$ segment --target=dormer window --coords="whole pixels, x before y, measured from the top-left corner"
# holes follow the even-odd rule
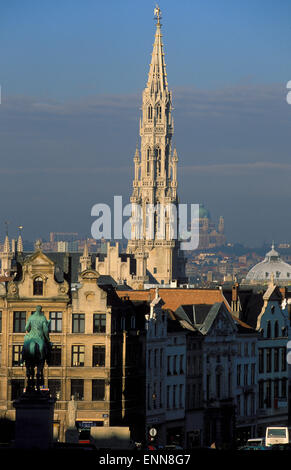
[[[36,277],[33,282],[33,295],[38,295],[42,296],[43,294],[43,279],[40,277]]]

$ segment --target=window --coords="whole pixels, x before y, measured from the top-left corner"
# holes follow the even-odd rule
[[[149,105],[148,108],[148,120],[152,120],[153,114],[153,109],[151,105]]]
[[[287,379],[285,378],[283,378],[281,382],[281,394],[282,398],[286,398],[287,396]]]
[[[48,387],[53,398],[57,399],[61,399],[61,380],[55,379],[48,379]]]
[[[241,365],[239,365],[241,364],[237,365],[237,385],[240,386],[241,382]]]
[[[170,387],[171,386],[167,385],[167,409],[171,408],[170,407]]]
[[[228,396],[231,397],[232,395],[232,374],[230,369],[228,372]]]
[[[84,365],[85,346],[83,345],[73,345],[72,348],[72,366],[77,367],[83,367]]]
[[[182,355],[180,355],[180,374],[184,374],[184,369],[183,365],[184,361],[184,356]]]
[[[40,277],[36,277],[33,282],[33,295],[38,295],[42,296],[43,294],[43,279]]]
[[[92,366],[95,367],[104,367],[105,365],[105,346],[94,345],[93,348],[93,361]]]
[[[286,366],[287,362],[286,357],[286,352],[285,348],[281,348],[281,369],[282,371],[286,371]]]
[[[237,397],[237,415],[240,416],[241,416],[241,399],[239,394]]]
[[[122,316],[120,320],[120,325],[121,331],[124,331],[126,327],[126,320],[124,316]]]
[[[206,397],[208,401],[210,398],[210,376],[208,373],[207,377],[206,392]]]
[[[150,156],[151,152],[150,148],[147,149],[146,162],[146,171],[148,177],[150,174]]]
[[[244,385],[248,385],[248,364],[245,364],[244,367]]]
[[[271,324],[269,320],[267,323],[267,338],[271,338]]]
[[[14,379],[12,380],[11,381],[11,400],[15,400],[19,398],[22,394],[24,390],[25,382],[23,379]]]
[[[1,368],[2,358],[2,346],[0,343],[0,366]]]
[[[259,383],[259,408],[264,408],[264,383],[265,382],[261,381]]]
[[[271,408],[272,401],[271,396],[271,380],[267,380],[266,383],[266,404],[267,408]]]
[[[12,367],[17,367],[22,366],[22,345],[13,345],[12,350]]]
[[[131,324],[131,329],[135,329],[136,325],[136,319],[134,315],[132,317],[131,315],[130,326]]]
[[[154,349],[154,368],[157,368],[158,360],[157,361],[158,357],[158,349]]]
[[[274,381],[274,400],[278,399],[279,395],[279,381],[280,380],[276,379]]]
[[[248,416],[248,397],[246,394],[244,397],[244,416]]]
[[[176,375],[177,375],[177,355],[174,355],[173,360],[173,374]]]
[[[72,317],[72,333],[84,333],[85,331],[85,314],[73,314]]]
[[[151,369],[151,355],[152,351],[150,348],[148,351],[148,368]]]
[[[26,317],[26,312],[22,311],[15,311],[13,314],[13,332],[16,333],[25,333]]]
[[[83,400],[84,398],[84,380],[80,379],[71,379],[71,396],[74,396],[75,400]]]
[[[93,332],[96,333],[105,333],[106,329],[106,315],[104,314],[94,314],[93,321]]]
[[[49,313],[50,323],[50,332],[54,333],[58,333],[62,332],[62,312],[51,312]]]
[[[244,352],[245,356],[248,356],[248,351],[249,347],[248,349],[248,344],[246,341],[245,346],[245,354]]]
[[[259,373],[263,373],[264,371],[264,350],[265,349],[261,348],[259,350]]]
[[[49,366],[61,366],[61,356],[62,350],[61,346],[59,346],[53,345],[52,348],[49,362]]]
[[[169,356],[167,356],[167,375],[172,375],[171,372],[171,357]]]
[[[177,386],[175,383],[173,386],[173,408],[176,408],[177,404],[176,403],[176,394]]]
[[[2,333],[2,311],[0,311],[0,333]]]
[[[158,146],[156,149],[156,161],[157,175],[160,176],[161,174],[161,150]]]
[[[180,384],[179,387],[179,408],[183,408],[183,384]]]
[[[279,337],[279,326],[278,321],[275,321],[274,328],[274,336],[275,338]]]
[[[254,364],[252,364],[251,367],[251,384],[254,385],[255,383],[255,369],[256,365]]]
[[[220,398],[221,392],[221,377],[219,373],[217,374],[216,375],[216,398]]]
[[[274,371],[278,372],[279,370],[279,348],[275,348],[274,351]]]
[[[103,379],[95,379],[93,380],[92,381],[92,401],[98,401],[105,400],[105,380]]]
[[[163,356],[164,352],[163,354],[163,349],[160,349],[160,369],[164,368],[163,367]]]
[[[271,372],[272,366],[272,352],[271,348],[267,348],[266,352],[267,372]]]
[[[251,355],[254,356],[256,355],[256,345],[254,341],[252,344],[251,351]]]
[[[159,121],[162,119],[162,109],[160,105],[158,105],[156,109],[156,114],[158,122]]]

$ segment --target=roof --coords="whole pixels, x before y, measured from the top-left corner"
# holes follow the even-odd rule
[[[172,288],[159,288],[159,295],[164,302],[163,309],[174,312],[182,305],[200,305],[204,304],[208,305],[212,305],[217,302],[224,302],[226,308],[230,311],[229,305],[220,289],[194,289]],[[118,291],[117,293],[121,298],[126,296],[133,300],[141,300],[152,301],[157,291],[153,288],[146,290],[140,290]]]

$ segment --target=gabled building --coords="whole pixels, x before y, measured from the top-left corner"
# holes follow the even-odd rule
[[[288,425],[288,378],[287,355],[287,344],[290,337],[290,322],[287,307],[282,308],[282,295],[279,288],[272,281],[267,290],[263,296],[264,304],[260,314],[257,319],[257,330],[260,334],[258,346],[258,434],[263,435],[267,425]]]
[[[13,420],[15,416],[13,402],[25,389],[25,369],[22,364],[21,353],[25,332],[25,325],[31,313],[35,311],[37,305],[41,305],[45,316],[50,320],[50,336],[53,347],[50,365],[44,368],[45,385],[57,399],[55,406],[54,425],[56,438],[64,440],[67,422],[66,417],[68,405],[74,395],[77,406],[76,424],[79,429],[89,429],[93,426],[128,426],[134,438],[139,439],[144,435],[145,373],[145,315],[147,311],[143,302],[134,303],[127,299],[122,300],[116,293],[116,285],[109,276],[100,276],[93,266],[85,247],[83,254],[53,253],[46,254],[42,252],[40,243],[37,242],[35,252],[30,254],[15,252],[11,259],[11,264],[5,266],[6,274],[1,282],[0,297],[0,347],[1,351],[0,374],[0,415]]]

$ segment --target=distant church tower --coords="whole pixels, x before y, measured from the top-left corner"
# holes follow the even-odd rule
[[[151,231],[146,231],[150,224],[149,219],[145,213],[149,203],[155,206],[159,204],[163,205],[172,204],[176,209],[178,205],[177,188],[177,166],[178,158],[176,149],[172,150],[172,138],[174,128],[172,114],[172,94],[168,89],[166,67],[164,56],[161,29],[161,12],[157,6],[155,13],[157,21],[155,38],[147,84],[143,92],[142,103],[142,116],[140,122],[140,133],[141,141],[140,150],[136,149],[134,160],[134,173],[133,190],[131,200],[133,207],[138,204],[142,211],[142,226],[138,222],[138,215],[133,212],[131,227],[131,239],[128,243],[128,252],[135,254],[137,262],[146,265],[146,272],[149,277],[148,283],[156,282],[162,284],[167,284],[173,280],[179,279],[184,280],[184,263],[183,258],[179,256],[179,243],[172,235],[170,220],[173,218],[173,210],[166,211],[164,219],[165,235],[163,240],[158,235],[158,225],[157,214],[153,215]],[[138,272],[143,272],[142,267]]]

